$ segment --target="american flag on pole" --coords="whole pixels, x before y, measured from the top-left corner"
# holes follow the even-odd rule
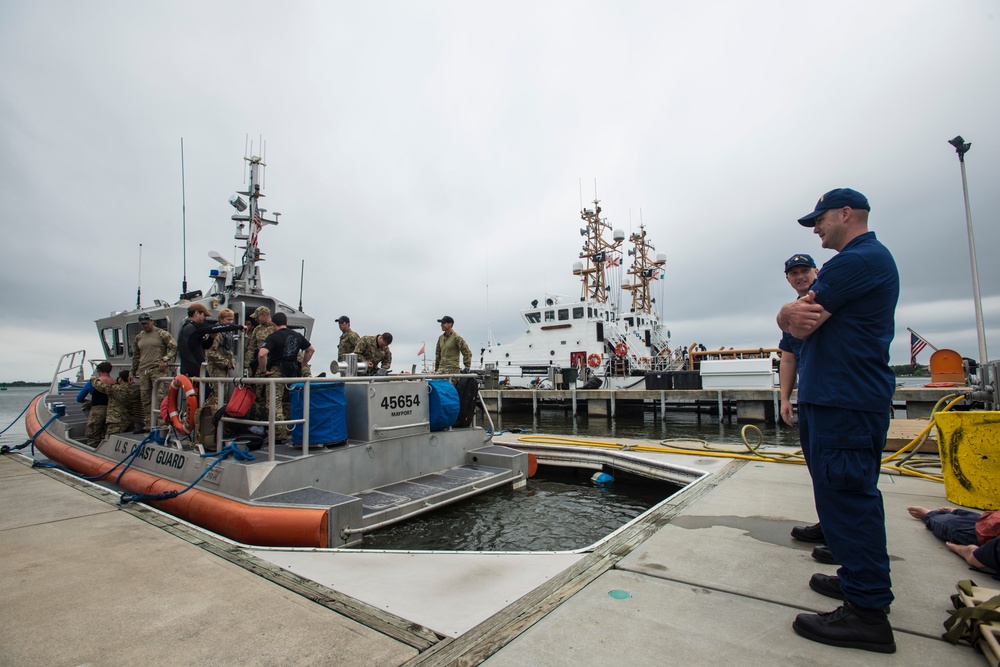
[[[927,344],[923,339],[911,331],[911,343],[910,347],[911,355],[911,364],[915,369],[917,366],[916,358],[919,352],[922,351]]]

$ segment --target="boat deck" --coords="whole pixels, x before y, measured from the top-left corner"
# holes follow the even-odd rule
[[[10,665],[107,664],[169,659],[176,664],[304,665],[331,662],[348,665],[542,664],[549,665],[609,664],[764,665],[948,664],[960,667],[985,664],[973,648],[948,644],[939,638],[956,581],[971,578],[989,587],[989,575],[973,572],[906,511],[907,505],[947,506],[941,484],[912,477],[882,476],[895,597],[891,617],[899,652],[882,655],[824,646],[801,639],[789,627],[797,612],[830,610],[838,604],[811,591],[805,583],[813,572],[835,573],[835,567],[813,562],[809,546],[790,539],[791,526],[815,521],[809,477],[804,467],[731,460],[595,546],[573,553],[420,553],[241,548],[146,507],[118,507],[113,496],[60,472],[29,468],[21,457],[0,457],[0,528],[4,544],[0,583],[5,591],[6,622],[0,627],[0,644]],[[233,627],[256,619],[268,619],[257,631],[233,640]]]

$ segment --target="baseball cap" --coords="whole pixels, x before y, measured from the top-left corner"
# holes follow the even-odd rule
[[[270,315],[271,313],[269,308],[265,306],[259,306],[253,313],[252,317],[256,318],[262,315]]]
[[[454,320],[451,316],[447,316],[447,315],[436,321],[440,323],[449,323],[454,324]]]
[[[346,316],[340,316],[334,321],[337,323],[350,323],[350,318]]]
[[[144,322],[151,321],[152,319],[149,313],[144,312],[139,314],[138,318],[138,322]]]
[[[797,220],[800,224],[807,227],[814,227],[816,218],[827,210],[848,207],[870,211],[870,205],[866,197],[858,191],[848,188],[839,188],[829,191],[820,197],[813,212]]]
[[[784,266],[785,274],[792,268],[799,266],[807,266],[811,268],[816,268],[815,262],[811,256],[807,254],[797,254],[785,261]]]

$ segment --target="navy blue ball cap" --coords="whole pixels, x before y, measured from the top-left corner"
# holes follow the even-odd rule
[[[807,227],[814,227],[816,218],[827,210],[848,207],[870,211],[870,206],[867,198],[858,191],[848,188],[839,188],[830,191],[821,196],[813,212],[797,220],[800,224]]]
[[[791,269],[798,266],[806,266],[812,268],[816,268],[815,262],[811,256],[807,254],[797,254],[785,261],[784,270],[786,274]]]

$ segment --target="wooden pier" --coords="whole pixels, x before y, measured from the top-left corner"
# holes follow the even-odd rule
[[[779,411],[780,393],[778,388],[770,389],[717,389],[685,390],[607,389],[588,390],[574,389],[515,389],[481,390],[481,394],[491,414],[496,415],[514,411],[529,411],[536,413],[548,409],[568,410],[573,414],[586,413],[591,416],[620,416],[651,410],[662,416],[669,410],[704,410],[716,415],[726,415],[735,413],[739,422],[760,422],[773,423]],[[922,387],[897,388],[892,403],[899,409],[905,409],[908,418],[928,418],[936,403],[943,397],[972,391],[971,387],[932,388]],[[797,400],[793,391],[792,400]]]

